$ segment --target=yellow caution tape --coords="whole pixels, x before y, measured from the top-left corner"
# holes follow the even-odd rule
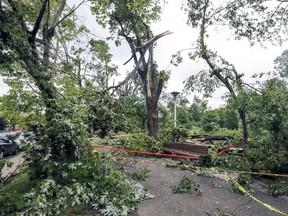
[[[227,174],[228,173],[224,170],[223,172],[225,172],[225,177],[227,180],[227,176],[228,176],[232,183],[245,195],[251,198],[262,205],[271,210],[278,213],[283,215],[288,216],[288,213],[284,211],[278,209],[268,204],[261,201],[255,197],[253,196],[240,185],[237,181]],[[137,162],[146,163],[151,163],[156,164],[168,166],[169,164],[161,162],[151,161],[134,159],[123,157],[121,157],[117,159],[124,160],[125,160],[129,159]],[[288,177],[288,175],[276,174],[264,173],[260,173],[240,171],[232,171],[234,172],[251,174],[266,175],[271,175],[275,176]],[[185,168],[189,168],[198,169],[198,168],[203,169],[210,170],[212,169],[207,168],[191,166],[192,165],[176,165],[175,163],[175,167]]]
[[[217,169],[216,171],[215,167],[212,171],[223,172],[227,172],[232,173],[230,172],[243,174],[260,175],[270,176],[279,177],[283,177],[288,178],[288,175],[286,174],[278,174],[262,172],[261,172],[241,171],[237,170]],[[123,157],[117,157],[118,159],[123,160],[132,160],[137,162],[148,163],[157,164],[167,166],[172,165],[168,163],[167,163],[151,161],[134,159]],[[189,165],[182,164],[182,165],[173,164],[171,167],[191,169],[208,170],[208,171],[212,169],[211,168],[201,167],[197,166]]]
[[[273,211],[283,215],[288,216],[288,213],[284,211],[278,209],[268,204],[261,201],[255,197],[253,196],[242,187],[237,181],[227,174],[227,171],[224,170],[221,172],[225,172],[225,179],[228,179],[229,178],[234,185],[245,195],[251,198],[255,201],[259,203],[269,209]],[[134,159],[123,157],[119,157],[116,159],[121,160],[130,160],[142,163],[151,163],[155,164],[164,165],[166,166],[170,164],[166,163],[153,161],[142,160]],[[265,173],[248,172],[244,171],[231,171],[230,169],[230,172],[241,173],[251,174],[256,175],[254,174],[261,175],[268,175],[275,176],[288,177],[288,175],[277,174]],[[189,165],[182,165],[172,164],[176,167],[183,168],[203,169],[204,170],[211,170],[210,168],[206,168],[193,166]],[[215,171],[217,170],[212,170]]]
[[[262,205],[271,210],[275,212],[279,213],[283,215],[288,216],[288,213],[284,211],[278,209],[268,204],[261,201],[255,197],[253,196],[247,191],[234,179],[225,172],[225,176],[227,175],[233,184],[245,195],[249,197]]]

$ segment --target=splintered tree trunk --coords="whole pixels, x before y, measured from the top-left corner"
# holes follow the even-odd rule
[[[238,111],[241,121],[242,125],[242,135],[243,143],[245,146],[248,142],[248,130],[246,116],[245,110],[244,110],[241,108],[239,108]]]
[[[158,111],[157,107],[153,106],[153,102],[151,98],[146,98],[146,103],[148,116],[147,123],[149,136],[151,136],[155,138],[156,139],[158,139]]]
[[[172,32],[166,31],[160,34],[153,37],[149,27],[145,24],[147,28],[145,33],[147,36],[147,41],[143,44],[140,39],[143,36],[137,31],[133,32],[138,40],[131,40],[130,36],[127,36],[132,32],[124,33],[128,30],[121,27],[123,34],[132,51],[132,56],[126,63],[133,59],[136,66],[135,72],[136,70],[140,77],[144,87],[145,97],[146,101],[147,115],[147,123],[149,135],[157,139],[158,139],[158,103],[160,95],[162,91],[164,80],[159,74],[160,73],[156,68],[157,66],[153,59],[153,43],[162,37],[167,35],[172,34]],[[149,57],[146,61],[146,53],[147,49],[149,53]],[[121,21],[117,18],[117,22],[122,26]],[[141,54],[139,59],[136,54],[138,52]],[[138,29],[133,23],[134,29]],[[137,47],[137,49],[134,48]]]

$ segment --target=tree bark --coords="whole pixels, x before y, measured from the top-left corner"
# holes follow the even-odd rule
[[[244,109],[240,108],[237,109],[241,120],[242,126],[242,135],[243,143],[245,146],[248,142],[249,135],[248,131],[248,127],[246,117],[246,113]]]
[[[158,139],[158,106],[152,105],[154,104],[150,97],[146,97],[146,101],[147,113],[148,116],[147,120],[147,124],[149,136],[151,136],[155,138],[156,139]]]
[[[153,43],[162,37],[171,34],[171,32],[167,31],[154,37],[148,38],[148,41],[142,45],[140,40],[134,41],[129,37],[127,35],[123,35],[128,43],[132,51],[132,55],[134,62],[136,66],[134,71],[137,71],[139,76],[140,76],[145,94],[146,105],[147,111],[147,120],[148,134],[158,140],[158,104],[161,93],[163,88],[164,80],[158,77],[159,73],[156,68],[156,65],[153,60]],[[145,56],[147,49],[149,54],[148,60],[146,62]],[[140,59],[137,58],[136,52],[140,52]],[[134,50],[133,47],[137,47],[137,51]],[[147,34],[150,35],[150,33]]]

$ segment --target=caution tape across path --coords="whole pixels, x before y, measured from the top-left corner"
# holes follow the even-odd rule
[[[177,158],[188,159],[199,160],[199,158],[197,157],[189,156],[185,156],[173,154],[168,154],[151,152],[135,150],[128,150],[121,148],[117,147],[103,146],[92,146],[97,149],[102,149],[118,151],[130,153],[136,153],[146,155],[162,156],[163,157]],[[246,174],[257,175],[268,176],[281,177],[288,178],[288,174],[280,174],[263,172],[259,172],[243,171],[235,170],[221,169],[216,170],[219,172],[230,172]],[[187,168],[197,169],[206,170],[210,170],[210,168],[194,166],[185,165],[186,167]],[[181,167],[184,168],[186,168],[185,167]]]
[[[226,176],[228,176],[228,178],[236,188],[238,188],[245,196],[249,197],[260,204],[269,209],[272,211],[276,212],[283,215],[288,216],[288,213],[282,210],[280,210],[268,204],[261,201],[255,197],[253,196],[243,187],[233,178],[226,173]]]

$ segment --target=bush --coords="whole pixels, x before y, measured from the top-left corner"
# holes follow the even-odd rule
[[[250,161],[254,171],[263,171],[263,170],[272,172],[273,173],[279,173],[279,174],[288,172],[288,160],[287,162],[288,153],[287,149],[283,146],[279,146],[279,142],[278,144],[276,143],[272,144],[273,141],[271,139],[267,138],[267,142],[259,143],[259,141],[251,142],[250,143],[245,150],[245,157]]]
[[[143,181],[149,180],[147,179],[149,178],[147,174],[151,171],[146,167],[143,169],[141,169],[141,171],[133,173],[132,175],[133,179]]]
[[[160,139],[163,140],[168,141],[166,140],[180,141],[184,139],[185,140],[188,136],[189,131],[185,128],[181,127],[178,127],[174,128],[167,128],[162,131],[161,131],[160,135]]]
[[[250,174],[248,174],[242,173],[242,175],[241,173],[237,179],[237,181],[240,185],[244,186],[245,185],[250,185],[252,183],[252,179]]]
[[[200,185],[193,180],[185,176],[183,176],[178,186],[174,186],[172,189],[172,192],[175,193],[185,193],[192,190],[196,192],[197,192],[201,193],[200,186]]]
[[[24,193],[9,193],[1,194],[1,210],[4,215],[19,213],[23,215],[62,215],[66,210],[71,208],[85,206],[91,210],[99,212],[103,215],[115,216],[122,215],[127,215],[129,211],[134,210],[137,203],[151,197],[140,184],[128,179],[121,172],[114,169],[113,162],[109,157],[102,159],[98,157],[94,157],[90,151],[82,150],[81,155],[82,159],[74,163],[70,163],[67,170],[62,173],[62,181],[56,181],[52,178],[48,178],[37,182]],[[27,181],[20,186],[24,188],[31,183]],[[28,174],[25,180],[30,180]]]
[[[25,200],[23,196],[23,195],[27,193],[35,186],[36,186],[36,182],[34,181],[30,181],[27,173],[23,173],[13,178],[8,184],[4,185],[1,186],[0,199],[0,215],[8,215],[17,212],[21,211],[25,206]]]
[[[134,136],[122,139],[120,139],[120,142],[122,146],[124,149],[133,150],[145,151],[152,152],[160,152],[162,147],[162,143],[158,141],[154,138],[147,135],[137,135],[139,136]]]
[[[213,157],[212,158],[212,166],[220,167],[220,168],[236,170],[250,171],[251,169],[251,165],[250,161],[246,158],[242,156],[235,154],[221,154],[221,155]]]
[[[197,165],[199,166],[206,167],[212,167],[212,156],[208,154],[204,154],[206,155],[202,155],[200,156],[201,160],[197,161]]]
[[[222,136],[226,136],[230,138],[229,142],[230,141],[232,143],[238,141],[242,139],[242,131],[238,129],[233,130],[224,128],[217,128],[217,129],[213,131],[213,134]]]
[[[250,139],[249,144],[245,150],[245,154],[252,164],[254,170],[266,170],[275,173],[288,173],[288,143],[287,139],[288,135],[288,92],[287,83],[288,82],[274,78],[269,80],[264,83],[263,88],[259,94],[255,94],[251,96],[251,103],[249,103],[249,113],[248,118],[250,129]]]
[[[284,196],[284,195],[288,196],[288,183],[287,179],[279,179],[275,181],[274,181],[270,184],[269,185],[268,189],[268,193],[274,197]]]

